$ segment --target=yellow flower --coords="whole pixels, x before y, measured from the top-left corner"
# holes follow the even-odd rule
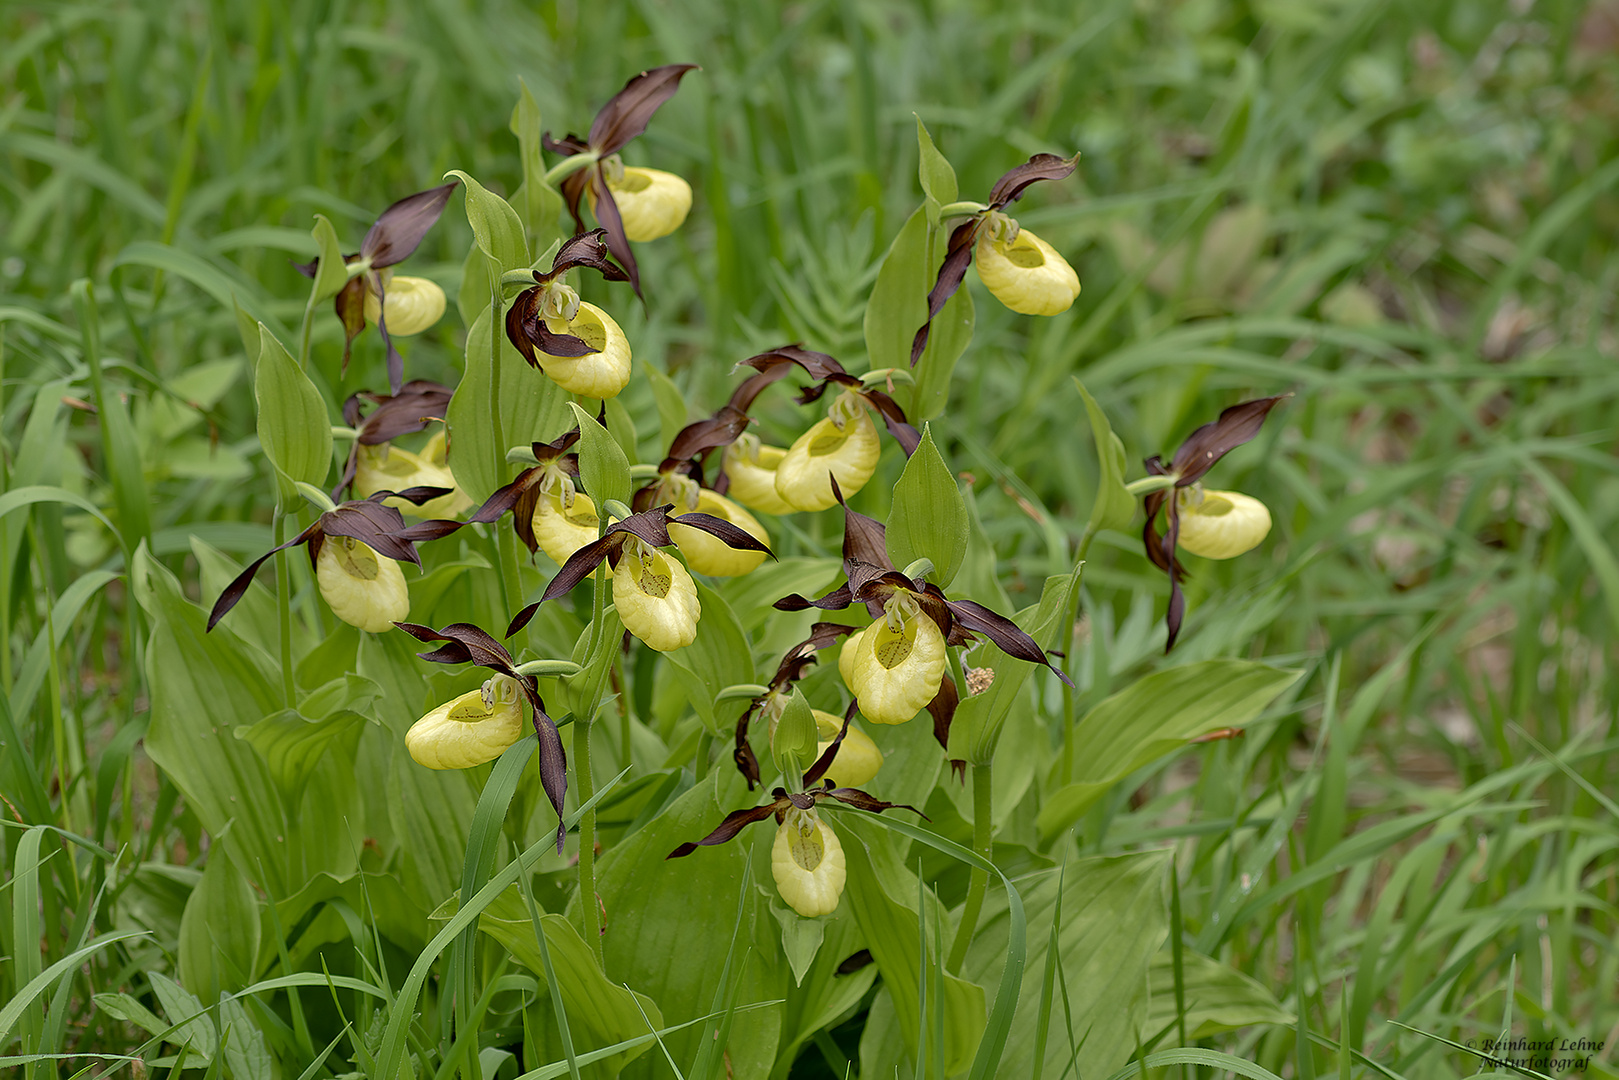
[[[874,723],[897,724],[909,721],[938,694],[946,664],[945,638],[937,625],[921,611],[915,600],[903,591],[896,591],[885,603],[885,617],[846,641],[839,659],[839,670],[850,690],[858,697],[861,714]]]
[[[566,334],[579,338],[596,351],[579,357],[562,357],[540,352],[544,372],[566,391],[598,399],[615,397],[629,382],[631,371],[631,353],[628,341],[619,325],[603,310],[590,303],[579,302],[577,312],[571,319],[547,315],[545,319],[548,330],[554,334]]]
[[[1230,559],[1251,550],[1265,538],[1272,524],[1268,509],[1260,500],[1239,492],[1202,489],[1200,484],[1177,490],[1179,532],[1178,539],[1179,547],[1196,555],[1214,559]]]
[[[776,470],[787,453],[786,449],[761,444],[756,435],[744,434],[725,451],[723,468],[730,481],[728,496],[751,509],[774,515],[794,513],[794,508],[781,497],[776,488]]]
[[[737,576],[748,573],[760,565],[766,557],[764,552],[732,548],[714,535],[671,520],[667,530],[693,571],[712,576]],[[770,540],[768,533],[753,516],[735,502],[709,489],[699,489],[696,494],[696,505],[685,512],[693,510],[731,522],[768,547]]]
[[[1009,309],[1022,314],[1053,316],[1066,311],[1078,296],[1081,288],[1077,273],[1053,247],[1027,229],[1020,229],[1011,240],[995,240],[996,229],[988,228],[982,232],[976,245],[975,260],[980,278],[991,293]]]
[[[472,505],[470,499],[459,489],[451,470],[420,455],[386,444],[374,446],[362,445],[358,448],[354,486],[357,495],[365,499],[382,490],[399,491],[418,486],[452,488],[450,493],[418,506],[400,498],[388,498],[383,503],[408,515],[424,518],[453,518]]]
[[[613,597],[616,610],[626,629],[653,650],[666,652],[689,645],[695,639],[701,614],[695,584],[684,566],[637,538],[632,536],[624,545],[619,562],[613,573]]]
[[[852,722],[830,767],[824,775],[838,787],[861,787],[875,777],[883,762],[883,755],[872,739]],[[842,727],[842,721],[832,714],[819,710],[813,710],[820,740],[817,746],[817,759],[828,749]]]
[[[560,566],[580,548],[598,539],[599,520],[592,500],[585,494],[574,492],[571,483],[564,489],[561,485],[539,496],[532,519],[532,532],[541,549]]]
[[[829,914],[837,908],[846,880],[846,865],[840,841],[830,827],[820,821],[815,809],[801,810],[795,806],[788,809],[772,849],[772,872],[782,899],[801,916],[812,917]]]
[[[615,178],[613,168],[606,169],[607,184],[619,212],[627,239],[636,242],[651,241],[672,233],[684,222],[692,203],[692,189],[682,177],[665,171],[638,167],[620,166],[621,175]],[[592,185],[586,189],[591,211],[595,214],[597,199]]]
[[[403,620],[409,615],[409,593],[403,574],[395,560],[379,555],[367,545],[350,537],[334,536],[324,538],[317,561],[316,574],[321,595],[338,618],[367,632],[378,633],[391,629],[394,622]]]
[[[390,336],[408,336],[420,333],[432,326],[443,316],[446,309],[446,297],[440,286],[428,279],[408,276],[391,276],[391,271],[385,270],[380,272],[385,293],[386,317],[386,328]],[[364,300],[364,311],[367,321],[377,323],[384,310],[375,293],[368,288]]]
[[[412,725],[404,738],[411,757],[420,764],[433,769],[459,769],[471,767],[494,759],[524,736],[526,728],[516,680],[507,675],[496,674],[484,683],[481,689],[469,692],[437,707]]]
[[[879,437],[864,400],[857,394],[845,391],[834,403],[827,418],[819,421],[793,443],[776,467],[775,488],[783,501],[798,510],[813,511],[824,510],[836,504],[830,478],[835,475],[840,490],[846,498],[858,492],[875,472],[881,449]]]

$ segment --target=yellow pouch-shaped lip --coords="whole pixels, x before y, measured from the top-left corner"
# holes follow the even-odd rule
[[[1263,502],[1246,494],[1231,491],[1182,489],[1177,492],[1179,528],[1178,548],[1196,555],[1214,559],[1231,559],[1256,547],[1269,532],[1272,522],[1268,509]]]
[[[883,755],[872,739],[852,721],[830,769],[823,776],[832,780],[836,787],[861,787],[876,776],[883,762]],[[818,733],[817,758],[826,751],[843,725],[840,718],[821,710],[812,710]]]
[[[658,239],[675,231],[685,220],[692,204],[692,189],[682,177],[666,171],[625,165],[622,178],[608,182],[628,240],[639,243]],[[587,187],[587,196],[593,214],[597,201],[593,187]]]
[[[736,443],[726,449],[724,460],[724,469],[731,482],[726,495],[739,503],[756,511],[779,516],[794,512],[794,508],[781,497],[776,488],[776,469],[787,453],[786,449],[760,444],[756,457],[750,456]]]
[[[846,498],[858,492],[874,474],[880,455],[881,447],[878,432],[864,406],[840,430],[830,417],[820,420],[794,442],[776,468],[775,487],[782,500],[799,511],[824,511],[837,503],[829,476],[835,476],[841,491]]]
[[[649,647],[658,651],[672,651],[695,641],[700,610],[695,584],[686,568],[676,560],[653,548],[651,559],[645,560],[629,551],[627,546],[613,574],[613,597],[617,612],[626,629]]]
[[[783,900],[801,916],[812,917],[829,914],[837,908],[846,880],[846,864],[841,844],[834,832],[811,811],[800,811],[796,807],[788,810],[785,821],[779,828],[772,850],[772,873]]]
[[[541,549],[560,566],[580,548],[598,539],[598,518],[593,501],[582,493],[574,493],[572,507],[564,507],[560,492],[552,491],[541,495],[535,506],[532,527],[535,538]],[[601,572],[599,567],[592,575]]]
[[[388,498],[383,503],[409,516],[424,518],[453,518],[471,506],[471,500],[459,488],[450,469],[415,453],[387,445],[371,446],[362,445],[357,455],[354,488],[358,497],[367,498],[381,490],[399,491],[418,486],[452,488],[450,493],[418,506],[400,498]]]
[[[760,565],[766,559],[763,552],[733,549],[713,534],[671,521],[667,529],[692,570],[709,576],[737,576],[748,573]],[[732,500],[709,489],[700,489],[695,510],[733,523],[768,547],[770,541],[769,534],[752,515]]]
[[[1062,256],[1046,242],[1026,229],[1020,229],[1016,238],[1009,242],[993,240],[988,230],[979,237],[974,258],[981,279],[990,292],[1005,306],[1018,313],[1051,316],[1067,310],[1082,291],[1077,274]]]
[[[631,353],[628,341],[621,328],[606,312],[592,304],[582,301],[574,318],[564,326],[547,324],[551,332],[568,334],[581,339],[598,351],[579,357],[561,357],[539,352],[545,373],[564,389],[588,397],[603,399],[614,397],[628,384],[631,372]]]
[[[882,619],[844,644],[844,653],[851,653],[847,666],[840,655],[840,668],[851,691],[858,697],[861,714],[872,723],[897,724],[908,722],[938,694],[946,663],[945,639],[935,623],[923,614],[904,619],[903,630],[895,631]]]
[[[408,276],[394,276],[385,281],[386,328],[390,336],[411,336],[430,328],[442,318],[446,309],[446,297],[440,286],[428,279]],[[367,288],[364,300],[364,311],[367,321],[374,324],[378,322],[383,310],[375,294]]]
[[[392,629],[393,622],[405,620],[409,613],[409,593],[403,574],[396,561],[378,554],[366,544],[348,537],[328,536],[322,543],[316,566],[317,583],[323,598],[338,618],[369,633],[379,633]]]
[[[434,769],[457,769],[468,768],[494,759],[524,736],[526,729],[522,706],[512,679],[497,675],[481,689],[469,692],[439,706],[417,721],[408,731],[405,738],[408,751],[419,764]],[[509,688],[497,680],[512,684]]]

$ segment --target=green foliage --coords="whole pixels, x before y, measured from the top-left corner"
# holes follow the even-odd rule
[[[301,481],[321,487],[331,466],[332,435],[325,405],[320,393],[269,328],[259,323],[260,341],[255,371],[254,394],[258,409],[258,434],[265,453],[276,471],[284,504],[296,499],[295,483]]]
[[[910,458],[894,489],[894,497],[887,525],[886,538],[889,557],[897,567],[904,567],[921,558],[929,558],[934,568],[928,577],[943,588],[949,588],[965,556],[968,537],[968,515],[956,479],[940,454],[928,426],[924,425],[921,442]]]

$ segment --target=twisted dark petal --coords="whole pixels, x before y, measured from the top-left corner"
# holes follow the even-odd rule
[[[494,638],[476,625],[468,623],[452,623],[437,631],[424,625],[401,622],[394,624],[422,642],[444,641],[453,643],[465,651],[466,661],[441,660],[436,662],[469,662],[517,678],[522,682],[525,678],[516,674],[511,654]],[[453,651],[447,647],[439,652]]]
[[[714,831],[698,841],[683,843],[667,855],[666,859],[685,857],[695,851],[701,846],[714,846],[730,840],[748,825],[774,816],[779,808],[785,809],[790,799],[783,793],[771,802],[757,807],[741,809],[730,813]]]
[[[538,550],[538,539],[534,532],[534,517],[543,494],[538,483],[526,488],[522,491],[513,508],[513,528],[532,555]]]
[[[780,689],[803,678],[809,667],[817,662],[817,652],[835,643],[845,635],[855,632],[859,628],[845,624],[828,622],[816,622],[811,628],[810,637],[789,649],[780,662],[770,684],[771,690]]]
[[[941,265],[935,283],[927,296],[928,308],[927,319],[914,335],[911,353],[911,366],[915,366],[924,351],[930,332],[931,322],[940,313],[947,302],[960,288],[971,260],[982,218],[975,216],[953,229],[948,243],[946,255]]]
[[[372,268],[379,269],[394,265],[409,257],[416,249],[426,233],[439,218],[451,193],[458,184],[457,180],[411,195],[394,203],[382,213],[363,239],[361,247],[361,257],[370,257]]]
[[[366,502],[379,502],[392,497],[402,498],[414,505],[420,506],[432,500],[452,493],[454,489],[436,486],[421,485],[396,491],[378,491],[367,497]]]
[[[779,366],[768,370],[760,371],[750,376],[741,383],[733,393],[727,405],[741,413],[746,413],[761,392],[769,385],[775,382],[788,373],[789,367]]]
[[[393,395],[379,395],[364,391],[358,392],[345,401],[343,411],[344,419],[349,425],[360,429],[359,442],[366,445],[378,445],[402,435],[418,432],[445,418],[453,390],[429,380],[416,379],[407,382]],[[360,399],[372,401],[377,406],[362,424],[360,420]]]
[[[320,531],[322,523],[318,520],[296,537],[270,550],[253,561],[234,579],[222,591],[211,610],[205,631],[211,631],[217,624],[244,596],[259,568],[276,553],[307,542]]]
[[[846,574],[853,581],[852,565],[858,563],[890,570],[894,569],[886,548],[886,531],[883,523],[849,508],[834,474],[830,479],[833,495],[843,508],[845,517],[845,535],[842,547],[842,557]]]
[[[959,703],[959,691],[951,672],[947,667],[941,679],[939,691],[926,707],[933,720],[933,728],[935,739],[942,749],[948,751],[949,734],[954,715]]]
[[[532,467],[522,471],[512,481],[493,492],[485,502],[468,519],[469,523],[493,523],[514,507],[525,492],[531,487],[537,486],[544,471],[539,467]]]
[[[753,367],[762,374],[772,375],[771,381],[775,381],[790,371],[789,365],[797,366],[813,379],[823,381],[838,376],[850,377],[843,365],[830,355],[805,348],[801,344],[795,343],[775,348],[741,361],[742,365]],[[859,385],[858,379],[854,379],[854,384]],[[748,407],[738,404],[739,409]]]
[[[443,519],[431,519],[409,525],[400,533],[401,537],[412,544],[441,539],[454,533],[464,526],[465,522]]]
[[[1185,600],[1180,581],[1180,574],[1172,572],[1170,576],[1171,593],[1166,615],[1166,623],[1168,632],[1165,650],[1166,654],[1173,648],[1181,628],[1185,612]],[[1162,542],[1164,555],[1171,565],[1179,569],[1175,561],[1175,551],[1178,540],[1179,522],[1176,500],[1170,499],[1166,513],[1167,532]]]
[[[540,602],[534,602],[522,608],[509,624],[504,636],[508,639],[520,631],[530,622],[540,606]]]
[[[869,949],[861,949],[849,956],[838,965],[835,972],[839,976],[846,976],[854,973],[873,963],[874,959]]]
[[[1017,659],[1044,665],[1069,686],[1073,685],[1065,674],[1054,666],[1035,640],[1012,621],[973,601],[961,600],[946,602],[955,616],[966,628],[984,634],[1004,652]]]
[[[588,144],[604,157],[615,152],[644,132],[652,116],[676,91],[681,78],[687,73],[699,68],[694,64],[669,64],[643,71],[627,81],[623,89],[606,103],[595,117],[588,134]]]
[[[683,428],[672,441],[665,463],[689,460],[708,450],[731,444],[746,430],[751,421],[745,412],[728,403],[709,418],[692,423]]]
[[[1246,401],[1225,409],[1216,420],[1196,429],[1175,453],[1170,471],[1177,476],[1176,487],[1186,487],[1197,481],[1226,453],[1254,438],[1271,410],[1289,395],[1276,396]]]
[[[748,705],[739,718],[736,726],[733,759],[739,772],[746,779],[750,793],[761,780],[759,764],[748,740],[748,732],[751,720],[759,704],[757,699]]]
[[[379,301],[378,328],[385,347],[386,362],[391,394],[399,394],[403,380],[403,358],[393,343],[386,327],[386,318],[385,297],[386,285],[379,276],[377,283]]]
[[[555,357],[571,358],[589,355],[601,351],[587,344],[582,338],[568,334],[556,334],[551,332],[543,319],[536,317],[524,320],[522,327],[523,331],[541,353]],[[540,366],[536,359],[529,361],[536,366]]]
[[[430,662],[448,664],[461,664],[471,662],[472,656],[470,650],[463,644],[453,641],[443,645],[436,650],[415,654],[420,658]]]
[[[861,789],[855,788],[819,789],[813,793],[819,801],[824,798],[829,798],[864,811],[877,813],[890,809],[904,809],[916,814],[924,820],[931,820],[924,813],[907,804],[892,803],[877,799]]]
[[[933,621],[945,637],[947,646],[966,645],[976,640],[956,617],[955,612],[939,587],[933,583],[918,581],[913,586],[913,594],[925,617]]]
[[[540,289],[534,288],[519,293],[507,309],[504,318],[506,335],[509,341],[531,367],[538,369],[540,366],[528,328],[533,323],[537,322],[536,310]]]
[[[588,167],[569,175],[562,181],[561,192],[568,209],[574,221],[576,233],[587,231],[583,219],[581,208],[585,193],[597,170],[595,167]]]
[[[797,594],[790,594],[772,604],[775,609],[785,611],[799,611],[812,607],[822,610],[841,610],[847,608],[854,600],[849,586],[846,582],[819,599],[812,600]]]
[[[606,234],[607,245],[617,263],[622,267],[638,298],[642,298],[637,264],[630,247],[616,202],[601,173],[601,168],[597,166],[589,170],[590,180],[596,199],[594,206],[595,217]]]
[[[531,678],[520,679],[531,707],[533,722],[540,750],[540,767],[542,786],[558,818],[557,851],[562,852],[566,831],[563,815],[564,802],[567,788],[566,755],[556,725],[546,712]]]
[[[589,149],[585,139],[570,132],[560,139],[553,139],[547,130],[542,135],[542,145],[546,150],[562,156],[573,156]]]
[[[848,732],[852,718],[858,710],[858,701],[852,701],[848,707],[840,730],[826,749],[803,775],[803,784],[807,789],[818,783],[832,765],[843,741]]]
[[[1000,209],[1020,198],[1027,187],[1036,182],[1062,180],[1072,174],[1076,167],[1079,155],[1066,159],[1047,153],[1039,153],[1034,155],[1025,163],[1010,170],[999,179],[991,190],[989,202],[992,209]]]
[[[875,390],[866,390],[863,395],[880,413],[889,432],[902,447],[907,457],[914,453],[920,442],[920,434],[908,421],[902,407],[884,392]]]
[[[689,512],[670,519],[685,526],[698,529],[716,537],[732,549],[762,552],[773,559],[777,558],[768,546],[734,523],[715,516],[699,512]]]
[[[344,328],[345,338],[341,372],[345,374],[350,359],[352,342],[366,326],[364,310],[365,274],[350,279],[334,297],[334,309]]]
[[[608,555],[622,545],[623,538],[612,535],[608,535],[582,547],[571,556],[548,585],[540,600],[530,607],[566,594],[588,577]],[[526,618],[522,612],[508,630],[508,637],[527,623],[533,612],[525,607]]]
[[[543,284],[550,282],[570,270],[576,268],[588,268],[598,271],[608,281],[625,281],[629,278],[623,269],[609,261],[610,250],[606,240],[606,229],[600,228],[577,234],[562,244],[553,260],[551,271],[534,274],[535,280]]]
[[[672,504],[668,504],[633,514],[610,525],[606,531],[607,536],[622,533],[631,533],[654,547],[665,547],[673,545],[666,529]],[[690,515],[705,518],[710,515]],[[689,524],[697,525],[696,521]]]
[[[390,497],[392,492],[378,492],[369,499],[347,502],[324,514],[319,518],[323,535],[348,537],[359,541],[386,557],[400,561],[408,561],[420,566],[420,557],[410,539],[403,535],[406,525],[399,511],[374,500]],[[445,489],[429,489],[445,493]]]
[[[289,262],[293,269],[307,278],[314,279],[317,275],[319,263],[318,258],[307,263],[300,263],[289,259]]]

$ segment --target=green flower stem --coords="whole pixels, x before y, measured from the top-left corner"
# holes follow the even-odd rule
[[[546,172],[543,179],[546,186],[553,187],[572,174],[596,164],[599,159],[595,153],[586,152],[564,158]]]
[[[993,810],[992,797],[992,762],[974,765],[972,771],[973,793],[973,825],[974,829],[973,850],[988,860],[992,855]],[[971,874],[968,893],[956,934],[947,962],[947,969],[953,974],[959,973],[974,933],[982,908],[987,887],[988,873],[975,867]]]
[[[307,372],[311,340],[313,319],[317,303],[317,290],[319,286],[317,270],[317,281],[312,282],[310,294],[306,305],[301,324],[298,362],[300,370]]]
[[[613,648],[613,635],[606,633],[602,623],[604,617],[606,583],[601,575],[593,579],[593,605],[585,706],[575,716],[573,749],[575,780],[580,804],[587,803],[595,796],[591,752],[591,737],[594,718],[600,704],[610,658],[602,653]],[[595,886],[595,852],[596,814],[593,808],[583,814],[579,822],[579,901],[584,913],[585,937],[598,964],[604,965],[599,908]]]
[[[694,759],[694,777],[697,782],[701,782],[706,776],[714,738],[710,732],[704,730],[699,736]]]
[[[1071,782],[1073,771],[1073,731],[1075,723],[1075,689],[1065,682],[1062,687],[1064,732],[1063,751],[1060,776],[1063,785]],[[1065,611],[1063,646],[1065,653],[1065,671],[1071,682],[1075,676],[1077,664],[1073,639],[1073,628],[1077,620],[1080,601],[1080,592],[1077,580],[1071,587],[1071,601]],[[1092,541],[1097,531],[1095,525],[1088,525],[1078,545],[1072,574],[1080,575]]]
[[[291,578],[286,551],[279,551],[274,555],[277,587],[276,594],[278,614],[280,654],[284,703],[286,708],[293,708],[296,703],[295,683],[293,670],[290,602]],[[274,544],[278,547],[285,542],[285,508],[279,501],[274,516]]]
[[[509,619],[515,616],[524,605],[525,594],[521,582],[521,565],[516,546],[517,540],[514,530],[497,524],[496,528],[503,592]]]

